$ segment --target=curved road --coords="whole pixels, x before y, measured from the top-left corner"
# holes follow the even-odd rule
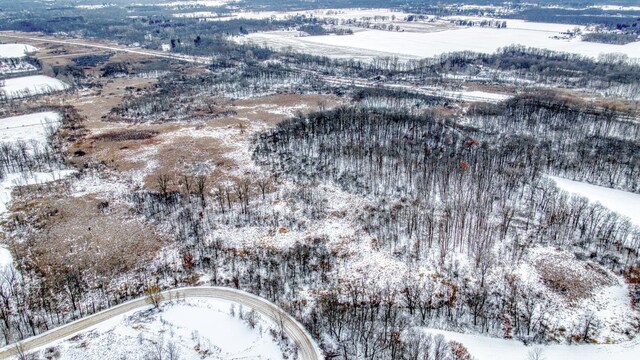
[[[323,359],[322,353],[316,343],[300,323],[274,304],[264,299],[246,292],[229,288],[217,287],[189,287],[170,290],[161,293],[162,301],[187,298],[212,298],[232,301],[254,309],[271,320],[276,324],[282,324],[287,336],[297,344],[302,360],[318,360]],[[27,352],[45,346],[51,343],[65,338],[111,318],[133,310],[151,305],[148,297],[144,297],[126,302],[33,337],[21,341],[24,351]],[[0,360],[17,355],[16,343],[0,349]]]

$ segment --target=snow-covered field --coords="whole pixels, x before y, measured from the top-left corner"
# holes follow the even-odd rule
[[[0,94],[4,93],[4,96],[11,98],[19,98],[42,94],[50,93],[67,89],[69,85],[57,79],[42,75],[35,75],[31,76],[28,76],[16,78],[8,79],[4,81],[4,85],[0,88]]]
[[[571,193],[586,197],[591,201],[599,203],[610,210],[628,218],[635,225],[640,226],[640,194],[633,193],[590,184],[582,182],[575,181],[553,176],[549,176],[556,184],[558,188]]]
[[[52,129],[56,128],[60,121],[61,117],[59,113],[53,112],[42,112],[0,119],[0,143],[7,144],[19,142],[26,142],[28,146],[45,146],[47,142],[47,136]],[[74,171],[59,171],[51,173],[42,173],[20,174],[15,173],[5,174],[0,185],[0,214],[4,214],[7,209],[7,205],[11,200],[11,192],[15,186],[34,184],[49,182],[70,175]]]
[[[38,49],[30,45],[22,44],[0,44],[0,58],[17,58],[26,56],[29,53],[34,53],[38,51]]]
[[[60,342],[48,345],[47,348],[57,347],[60,355],[57,359],[88,359],[117,360],[125,358],[130,359],[147,359],[150,353],[157,354],[160,346],[163,357],[155,357],[169,360],[168,354],[171,350],[183,360],[213,359],[284,359],[282,352],[270,333],[271,329],[277,329],[275,324],[255,313],[256,321],[253,329],[247,320],[251,309],[243,308],[232,302],[215,299],[186,299],[162,304],[158,311],[150,306],[143,310],[136,310],[113,318],[103,323]],[[36,352],[46,359],[46,348]]]
[[[49,111],[5,118],[0,120],[0,143],[14,143],[19,141],[28,142],[36,141],[41,144],[46,144],[49,129],[57,127],[61,119],[60,113]]]
[[[573,53],[596,58],[601,54],[612,53],[624,54],[632,58],[640,58],[640,42],[623,45],[601,44],[581,41],[579,37],[568,39],[554,39],[553,36],[562,36],[561,33],[576,27],[572,25],[538,23],[507,19],[507,28],[502,29],[485,27],[444,27],[436,28],[430,23],[418,24],[418,26],[431,27],[432,31],[417,31],[413,22],[411,31],[389,31],[355,28],[353,35],[300,36],[299,32],[283,31],[256,33],[237,38],[238,42],[252,42],[259,45],[265,45],[280,50],[290,47],[294,50],[313,54],[345,58],[366,56],[370,57],[394,55],[402,59],[414,59],[430,57],[453,51],[472,51],[486,53],[492,53],[500,48],[512,45],[519,45]],[[396,16],[402,17],[401,13]]]

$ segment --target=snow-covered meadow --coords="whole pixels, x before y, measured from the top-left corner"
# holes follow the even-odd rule
[[[60,114],[52,111],[23,115],[0,119],[0,143],[15,143],[21,141],[28,143],[34,141],[40,144],[45,144],[51,131],[59,125],[61,118]]]
[[[623,45],[602,44],[582,41],[580,37],[566,38],[563,33],[581,27],[568,24],[537,23],[511,19],[506,20],[507,28],[481,27],[465,27],[443,26],[449,22],[460,18],[442,18],[436,23],[427,22],[423,23],[402,21],[393,23],[400,26],[401,31],[392,31],[355,28],[353,35],[339,35],[307,36],[295,31],[280,31],[256,33],[237,38],[238,42],[250,42],[260,45],[266,45],[275,49],[282,50],[287,48],[316,55],[326,55],[339,58],[388,56],[393,55],[405,60],[431,57],[445,53],[459,51],[471,51],[491,54],[500,48],[516,45],[573,53],[598,59],[601,54],[618,53],[634,59],[640,58],[640,42]],[[405,17],[409,14],[395,13],[398,20]],[[488,18],[468,18],[476,20],[497,20]]]
[[[183,360],[195,360],[204,358],[223,359],[284,359],[282,351],[271,333],[277,334],[277,326],[259,314],[230,301],[214,299],[189,299],[185,300],[175,300],[161,305],[158,310],[150,306],[142,310],[135,310],[113,318],[80,333],[35,352],[43,357],[52,353],[59,353],[58,359],[95,359],[114,360],[123,358],[132,359],[147,359],[149,354],[159,354],[167,356],[171,353]]]
[[[27,97],[35,95],[46,94],[64,90],[69,88],[69,85],[57,79],[42,75],[34,75],[32,76],[28,76],[4,80],[4,84],[0,88],[0,94],[10,99]]]
[[[38,49],[30,45],[22,44],[0,44],[0,58],[18,58],[23,57],[30,53],[34,53],[38,51]]]

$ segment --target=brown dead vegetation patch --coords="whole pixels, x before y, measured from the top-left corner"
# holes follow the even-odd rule
[[[535,261],[535,265],[541,281],[547,288],[571,301],[576,301],[587,298],[593,295],[593,291],[598,288],[615,284],[614,280],[603,268],[596,264],[576,260],[572,255],[561,253],[554,253],[552,254],[546,254]]]
[[[81,275],[87,279],[111,277],[133,270],[152,259],[167,240],[154,232],[153,227],[129,215],[129,209],[121,205],[113,205],[106,201],[89,196],[77,197],[39,196],[18,197],[14,203],[10,227],[28,224],[26,232],[21,234],[19,238],[10,238],[9,243],[17,258],[24,259],[23,264],[24,268],[37,274],[54,289],[61,285],[70,272]],[[38,189],[32,189],[34,193],[38,193]]]
[[[120,171],[143,171],[145,188],[156,189],[158,176],[168,176],[176,181],[184,175],[193,176],[206,175],[211,182],[216,182],[222,179],[234,181],[241,165],[237,154],[243,153],[242,158],[245,163],[250,157],[249,140],[254,134],[294,115],[297,110],[302,114],[319,110],[319,104],[328,108],[334,107],[340,101],[338,97],[319,95],[300,95],[288,94],[245,100],[218,99],[209,102],[215,106],[216,113],[225,112],[228,116],[220,117],[215,114],[208,116],[197,116],[198,120],[194,122],[174,122],[151,124],[125,124],[103,122],[97,123],[88,122],[87,126],[94,134],[75,143],[69,152],[81,154],[72,159],[79,167],[84,163],[101,163],[112,169]]]

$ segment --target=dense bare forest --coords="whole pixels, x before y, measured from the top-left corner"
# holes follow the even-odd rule
[[[494,52],[454,51],[427,57],[315,55],[291,48],[279,48],[238,40],[255,33],[290,34],[292,39],[323,36],[333,39],[372,31],[397,34],[416,29],[508,31],[507,20],[568,17],[565,21],[592,26],[585,41],[617,42],[634,37],[634,9],[620,17],[605,8],[556,9],[524,4],[437,5],[395,2],[388,12],[351,19],[335,0],[320,1],[330,11],[282,16],[276,11],[310,7],[297,1],[278,3],[254,0],[238,3],[249,15],[272,9],[272,15],[237,19],[234,5],[164,7],[153,3],[49,6],[35,1],[31,15],[12,3],[2,9],[11,17],[0,30],[40,31],[39,35],[0,32],[1,43],[21,40],[43,47],[1,59],[0,85],[27,75],[50,77],[69,86],[57,91],[2,92],[0,116],[7,119],[42,112],[59,114],[59,121],[28,125],[44,129],[46,141],[0,141],[0,177],[6,210],[2,223],[2,247],[11,257],[6,268],[0,267],[0,344],[13,344],[131,299],[185,286],[221,286],[244,290],[272,301],[303,324],[328,359],[386,359],[473,360],[464,344],[425,330],[449,331],[537,344],[623,343],[635,337],[640,329],[640,227],[605,204],[561,190],[559,179],[640,195],[639,63],[628,56],[613,53],[587,56],[516,45],[503,47]],[[36,174],[55,174],[65,171],[69,177],[38,181]],[[495,16],[495,20],[471,20],[449,16]],[[385,2],[364,1],[367,5],[392,6]]]

